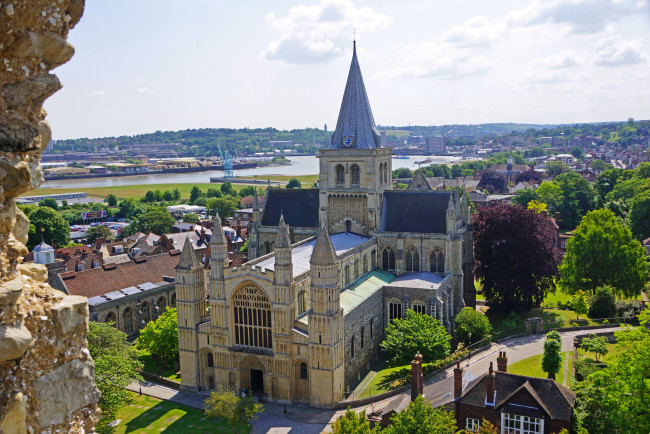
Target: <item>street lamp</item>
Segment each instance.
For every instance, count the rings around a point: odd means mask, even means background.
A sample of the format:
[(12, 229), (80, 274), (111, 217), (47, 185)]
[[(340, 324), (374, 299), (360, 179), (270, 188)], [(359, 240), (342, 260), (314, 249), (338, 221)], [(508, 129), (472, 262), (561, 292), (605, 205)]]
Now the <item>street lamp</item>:
[(468, 332), (469, 344), (468, 348), (469, 348), (468, 362), (467, 365), (468, 366), (470, 365), (471, 355), (471, 339), (472, 333), (470, 332)]

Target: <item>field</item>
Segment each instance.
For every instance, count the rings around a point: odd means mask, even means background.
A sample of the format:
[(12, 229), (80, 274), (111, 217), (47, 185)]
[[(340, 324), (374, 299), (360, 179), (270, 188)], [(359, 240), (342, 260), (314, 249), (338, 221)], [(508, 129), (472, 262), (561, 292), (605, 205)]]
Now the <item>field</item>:
[[(196, 409), (146, 396), (140, 396), (131, 392), (132, 401), (118, 412), (116, 418), (119, 422), (115, 429), (115, 433), (119, 434), (135, 432), (140, 433), (158, 433), (162, 432), (171, 433), (225, 433), (232, 432), (231, 427), (223, 421), (207, 418), (202, 411)], [(237, 426), (237, 433), (249, 433), (249, 425), (241, 424)]]
[[(541, 369), (542, 354), (530, 357), (511, 364), (508, 366), (507, 370), (509, 373), (539, 378), (547, 378), (548, 374)], [(565, 361), (568, 357), (567, 374), (567, 384), (563, 385), (570, 387), (570, 382), (572, 366), (572, 352), (562, 352), (562, 367), (556, 376), (556, 381), (561, 384), (563, 383), (564, 373), (564, 367)]]
[[(78, 188), (68, 188), (64, 189), (56, 188), (41, 188), (24, 194), (24, 196), (28, 196), (48, 194), (54, 194), (83, 191), (88, 193), (89, 197), (104, 198), (110, 194), (115, 194), (119, 199), (139, 198), (144, 197), (147, 191), (151, 191), (160, 190), (161, 192), (178, 188), (181, 194), (181, 198), (188, 199), (192, 188), (196, 185), (203, 191), (207, 191), (208, 188), (218, 188), (220, 184), (202, 183), (204, 184), (150, 184), (122, 186)], [(233, 187), (238, 190), (242, 186), (234, 184)]]

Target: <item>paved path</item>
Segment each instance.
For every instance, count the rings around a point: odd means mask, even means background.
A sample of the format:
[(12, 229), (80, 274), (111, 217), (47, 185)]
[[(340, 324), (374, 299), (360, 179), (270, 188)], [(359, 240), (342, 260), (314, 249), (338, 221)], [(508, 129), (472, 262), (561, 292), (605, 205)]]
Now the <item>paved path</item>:
[[(276, 434), (292, 433), (293, 434), (329, 432), (331, 423), (343, 414), (345, 410), (332, 411), (313, 408), (303, 404), (286, 405), (265, 402), (264, 411), (251, 424), (251, 432), (257, 434), (267, 433)], [(496, 369), (496, 356), (499, 351), (506, 351), (509, 364), (542, 353), (545, 334), (514, 338), (502, 343), (494, 343), (488, 348), (476, 354), (472, 354), (469, 366), (464, 367), (473, 375), (478, 376), (488, 371), (489, 362), (494, 362)], [(141, 390), (143, 394), (203, 410), (202, 404), (208, 393), (181, 392), (161, 385), (150, 383), (134, 383), (126, 388), (137, 393)], [(573, 350), (573, 340), (575, 336), (614, 330), (610, 327), (596, 329), (562, 332), (562, 351), (568, 352)], [(365, 410), (369, 413), (373, 408), (380, 412), (395, 396), (378, 402), (371, 405), (355, 408), (356, 411)], [(425, 381), (425, 385), (433, 384), (453, 374), (453, 367)], [(411, 395), (409, 391), (403, 395)], [(565, 365), (565, 376), (567, 370)], [(462, 364), (467, 365), (467, 361)]]

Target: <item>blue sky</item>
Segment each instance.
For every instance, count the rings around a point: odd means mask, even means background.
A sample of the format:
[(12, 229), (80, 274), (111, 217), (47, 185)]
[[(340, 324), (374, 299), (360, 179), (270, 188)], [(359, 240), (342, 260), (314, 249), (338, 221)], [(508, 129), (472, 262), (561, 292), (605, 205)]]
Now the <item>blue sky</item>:
[(45, 103), (55, 139), (110, 136), (205, 127), (268, 127), (285, 128), (324, 127), (334, 128), (350, 62), (353, 28), (357, 35), (359, 58), (376, 123), (388, 125), (506, 122), (544, 123), (585, 122), (650, 118), (650, 0), (493, 1), (447, 0), (425, 1), (352, 0), (286, 1), (152, 0), (90, 0), (80, 23), (69, 34), (77, 52), (70, 62), (55, 70), (65, 87)]

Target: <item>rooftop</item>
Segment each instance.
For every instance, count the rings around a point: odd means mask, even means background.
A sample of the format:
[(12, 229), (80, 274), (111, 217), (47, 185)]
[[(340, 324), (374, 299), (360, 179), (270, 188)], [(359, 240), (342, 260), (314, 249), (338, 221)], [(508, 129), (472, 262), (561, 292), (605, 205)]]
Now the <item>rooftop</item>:
[(431, 289), (437, 289), (444, 280), (445, 280), (446, 276), (429, 272), (414, 272), (404, 274), (396, 278), (391, 282), (390, 286), (397, 287)]

